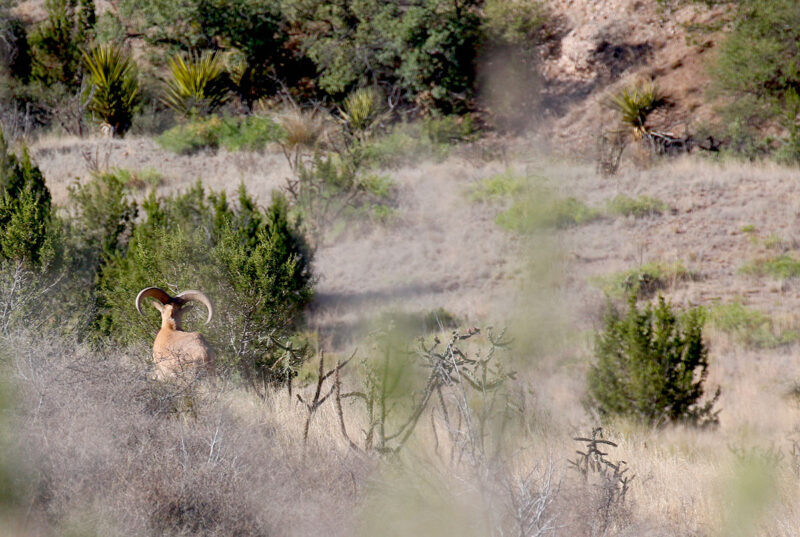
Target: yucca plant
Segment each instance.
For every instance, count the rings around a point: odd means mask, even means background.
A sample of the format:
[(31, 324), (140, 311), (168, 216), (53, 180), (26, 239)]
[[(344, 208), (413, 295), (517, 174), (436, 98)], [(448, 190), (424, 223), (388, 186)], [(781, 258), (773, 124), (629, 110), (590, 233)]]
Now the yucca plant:
[(166, 83), (166, 90), (163, 102), (184, 116), (193, 116), (211, 113), (224, 104), (228, 97), (227, 77), (223, 65), (216, 53), (205, 53), (199, 56), (195, 55), (185, 58), (181, 55), (176, 55), (170, 62), (171, 79)]
[(631, 128), (634, 139), (639, 140), (649, 133), (645, 124), (649, 114), (663, 103), (663, 99), (654, 83), (650, 82), (645, 84), (624, 88), (618, 93), (610, 97), (609, 102), (610, 106), (619, 112), (621, 122)]
[(102, 121), (111, 127), (114, 136), (123, 136), (130, 127), (133, 116), (140, 97), (136, 65), (129, 55), (120, 48), (113, 45), (104, 45), (96, 48), (89, 53), (84, 52), (83, 56), (89, 80), (87, 88), (88, 96), (88, 110)]
[(344, 101), (343, 106), (339, 111), (341, 117), (346, 126), (350, 131), (355, 133), (364, 132), (370, 129), (380, 116), (380, 108), (381, 100), (377, 91), (372, 88), (361, 88), (354, 91), (347, 96)]

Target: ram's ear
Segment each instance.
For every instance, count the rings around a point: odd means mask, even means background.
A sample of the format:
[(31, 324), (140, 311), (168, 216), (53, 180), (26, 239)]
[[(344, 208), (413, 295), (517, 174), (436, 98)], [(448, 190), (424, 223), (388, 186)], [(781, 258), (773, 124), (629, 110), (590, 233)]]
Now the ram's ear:
[(150, 301), (150, 302), (159, 312), (163, 312), (163, 304), (162, 304), (158, 301)]

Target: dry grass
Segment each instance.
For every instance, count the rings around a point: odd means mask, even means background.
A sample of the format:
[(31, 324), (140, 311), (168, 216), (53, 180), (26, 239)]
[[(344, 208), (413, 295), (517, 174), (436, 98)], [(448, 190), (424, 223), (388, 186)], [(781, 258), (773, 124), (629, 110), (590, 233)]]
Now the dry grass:
[[(795, 279), (781, 281), (739, 273), (743, 261), (775, 252), (772, 237), (780, 237), (782, 244), (797, 245), (796, 213), (800, 212), (800, 172), (783, 168), (683, 159), (603, 180), (587, 165), (532, 158), (514, 165), (547, 178), (558, 192), (599, 208), (619, 194), (657, 198), (675, 210), (650, 216), (605, 218), (547, 236), (520, 236), (501, 231), (493, 221), (501, 206), (470, 201), (468, 186), (505, 169), (507, 163), (474, 164), (453, 158), (441, 164), (424, 163), (391, 171), (399, 192), (396, 222), (359, 230), (338, 230), (336, 240), (317, 251), (318, 298), (307, 320), (326, 351), (370, 350), (357, 335), (386, 309), (422, 313), (443, 307), (468, 324), (509, 324), (516, 339), (510, 362), (519, 373), (510, 400), (524, 409), (524, 426), (494, 439), (510, 448), (490, 464), (480, 460), (454, 465), (440, 456), (449, 448), (443, 436), (433, 437), (429, 415), (400, 459), (355, 456), (341, 436), (334, 407), (323, 404), (311, 423), (308, 452), (303, 458), (302, 436), (306, 410), (280, 390), (263, 401), (230, 385), (202, 389), (197, 394), (196, 418), (163, 411), (162, 388), (146, 380), (146, 372), (119, 352), (97, 355), (72, 344), (18, 345), (16, 373), (24, 398), (18, 410), (16, 427), (33, 488), (34, 512), (54, 528), (81, 517), (104, 529), (117, 524), (130, 535), (169, 534), (179, 525), (189, 534), (303, 535), (307, 534), (448, 535), (513, 531), (514, 489), (533, 503), (544, 495), (549, 501), (540, 521), (554, 523), (540, 535), (792, 535), (800, 525), (800, 495), (795, 484), (800, 464), (791, 452), (800, 416), (796, 344), (775, 349), (745, 349), (723, 333), (708, 331), (711, 354), (709, 386), (722, 386), (720, 427), (703, 431), (679, 426), (649, 431), (625, 422), (607, 424), (606, 433), (618, 444), (609, 457), (627, 462), (635, 476), (624, 505), (616, 507), (604, 532), (599, 524), (602, 495), (595, 486), (587, 488), (567, 463), (579, 446), (571, 437), (588, 433), (597, 422), (582, 408), (586, 371), (592, 356), (592, 337), (606, 299), (590, 279), (654, 262), (682, 262), (699, 279), (673, 282), (662, 291), (678, 305), (703, 305), (740, 300), (790, 327), (800, 306)], [(165, 188), (179, 188), (202, 176), (208, 186), (230, 188), (235, 159), (243, 158), (242, 177), (262, 202), (287, 169), (279, 154), (202, 154), (191, 157), (167, 156), (146, 139), (130, 139), (113, 149), (114, 166), (156, 169), (167, 178)], [(83, 164), (74, 143), (42, 141), (34, 148), (51, 185), (64, 185), (71, 179), (63, 170)], [(365, 420), (355, 406), (345, 405), (348, 431), (357, 438)], [(784, 455), (771, 472), (760, 462), (770, 445)], [(208, 445), (219, 431), (224, 441), (217, 457)], [(767, 503), (747, 499), (750, 490), (762, 491)], [(351, 367), (345, 382), (355, 383), (358, 377)]]

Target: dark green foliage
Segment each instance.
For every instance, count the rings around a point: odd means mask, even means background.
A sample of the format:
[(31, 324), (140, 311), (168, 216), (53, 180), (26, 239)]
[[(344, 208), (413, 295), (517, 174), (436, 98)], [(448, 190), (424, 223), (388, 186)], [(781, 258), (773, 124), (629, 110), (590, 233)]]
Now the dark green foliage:
[(38, 26), (30, 36), (29, 41), (32, 58), (32, 78), (47, 86), (57, 83), (72, 87), (79, 87), (82, 70), (81, 52), (92, 42), (95, 19), (94, 1), (90, 0), (47, 0), (46, 4), (48, 18)]
[(26, 32), (22, 21), (13, 17), (0, 4), (0, 79), (5, 74), (9, 75), (18, 80), (27, 81), (30, 75), (31, 65), (30, 50), (28, 45)]
[(50, 247), (51, 209), (51, 197), (41, 172), (31, 161), (27, 149), (23, 149), (22, 158), (17, 158), (13, 153), (9, 153), (2, 132), (0, 132), (0, 258), (26, 262), (33, 265), (41, 263)]
[(399, 89), (407, 101), (447, 113), (464, 111), (472, 94), (475, 77), (475, 61), (481, 40), (480, 25), (481, 20), (477, 10), (480, 2), (473, 0), (422, 0), (410, 3), (396, 0), (386, 2), (339, 0), (334, 2), (313, 0), (285, 2), (286, 17), (299, 32), (303, 50), (318, 68), (320, 87), (330, 94), (339, 95), (359, 86), (378, 84)]
[(588, 405), (603, 418), (618, 416), (626, 417), (651, 425), (660, 425), (669, 422), (686, 422), (700, 425), (716, 422), (716, 413), (711, 409), (719, 395), (719, 389), (711, 400), (701, 404), (704, 393), (704, 385), (708, 372), (708, 352), (702, 337), (704, 318), (702, 310), (693, 309), (683, 313), (675, 313), (670, 304), (660, 297), (657, 304), (648, 304), (641, 311), (637, 306), (635, 297), (630, 297), (628, 314), (622, 314), (610, 307), (605, 318), (605, 329), (597, 335), (595, 345), (597, 361), (588, 373)]
[(182, 154), (190, 154), (205, 149), (216, 149), (221, 146), (230, 151), (238, 151), (242, 150), (257, 151), (263, 150), (268, 142), (276, 142), (282, 139), (286, 134), (279, 124), (267, 117), (252, 115), (241, 118), (223, 118), (216, 116), (212, 116), (202, 119), (196, 119), (185, 124), (179, 125), (163, 133), (157, 138), (157, 142), (166, 149)]
[(721, 46), (716, 65), (713, 72), (720, 90), (734, 98), (727, 111), (728, 123), (740, 122), (745, 125), (761, 125), (770, 120), (777, 120), (787, 131), (786, 148), (781, 156), (783, 160), (796, 162), (800, 154), (800, 136), (798, 136), (800, 104), (797, 94), (800, 89), (800, 49), (796, 46), (800, 36), (800, 4), (793, 0), (740, 0), (736, 5), (736, 10), (730, 33)]
[(81, 243), (76, 246), (79, 250), (87, 253), (95, 264), (102, 263), (120, 253), (124, 252), (126, 241), (132, 230), (137, 213), (136, 203), (129, 199), (125, 184), (118, 173), (107, 172), (94, 178), (88, 183), (84, 185), (75, 184), (69, 188), (70, 199), (77, 213), (71, 220), (72, 231)]
[(272, 93), (279, 88), (273, 77), (276, 73), (292, 87), (305, 76), (314, 74), (309, 65), (291, 49), (289, 30), (281, 13), (281, 2), (277, 0), (180, 0), (168, 2), (161, 0), (124, 0), (120, 6), (121, 23), (132, 26), (133, 30), (141, 32), (149, 43), (167, 48), (171, 52), (213, 50), (220, 48), (238, 50), (243, 57), (243, 62), (236, 80), (238, 93), (244, 102), (251, 106), (253, 101), (266, 93)]
[[(116, 341), (125, 344), (151, 340), (158, 326), (156, 311), (148, 307), (149, 318), (135, 316), (133, 299), (141, 288), (154, 285), (172, 292), (193, 288), (205, 291), (215, 303), (215, 322), (202, 329), (216, 349), (221, 367), (241, 373), (252, 386), (257, 387), (281, 378), (281, 368), (273, 368), (280, 359), (282, 366), (298, 354), (290, 350), (289, 340), (312, 294), (311, 283), (310, 253), (304, 241), (287, 220), (287, 202), (276, 193), (268, 209), (260, 210), (244, 189), (240, 190), (237, 207), (231, 207), (224, 194), (206, 193), (199, 184), (186, 192), (170, 198), (157, 199), (153, 193), (143, 204), (144, 219), (132, 232), (126, 249), (118, 252), (108, 260), (99, 280), (100, 329)], [(199, 327), (190, 319), (188, 329)]]

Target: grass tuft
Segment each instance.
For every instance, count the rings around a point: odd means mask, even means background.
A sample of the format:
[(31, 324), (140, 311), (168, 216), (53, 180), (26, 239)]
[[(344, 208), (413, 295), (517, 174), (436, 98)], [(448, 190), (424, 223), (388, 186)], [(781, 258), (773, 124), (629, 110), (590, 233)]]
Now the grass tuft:
[(800, 277), (800, 260), (789, 254), (784, 254), (773, 258), (759, 259), (754, 260), (742, 266), (739, 270), (742, 274), (746, 274), (758, 276), (768, 276), (780, 279), (784, 279)]
[(607, 203), (606, 209), (609, 214), (625, 216), (633, 216), (638, 218), (642, 217), (660, 215), (668, 210), (667, 204), (662, 201), (652, 197), (644, 195), (634, 199), (624, 194), (619, 194)]

